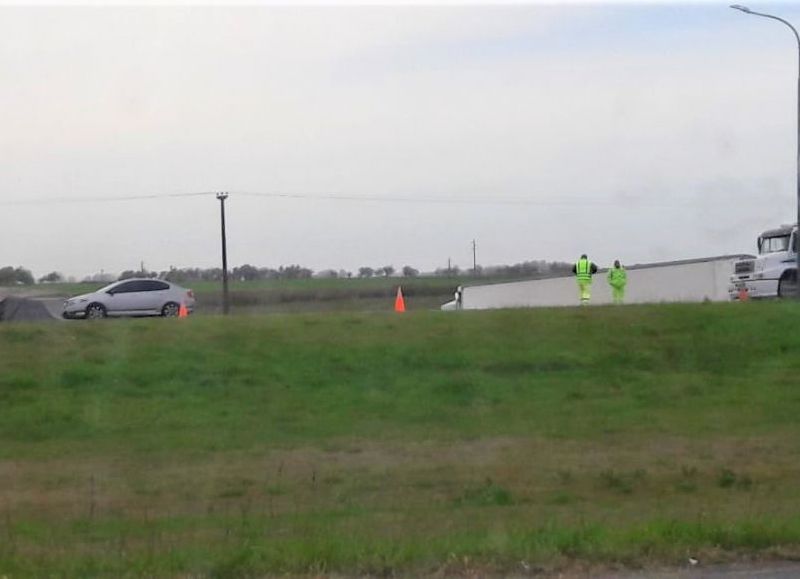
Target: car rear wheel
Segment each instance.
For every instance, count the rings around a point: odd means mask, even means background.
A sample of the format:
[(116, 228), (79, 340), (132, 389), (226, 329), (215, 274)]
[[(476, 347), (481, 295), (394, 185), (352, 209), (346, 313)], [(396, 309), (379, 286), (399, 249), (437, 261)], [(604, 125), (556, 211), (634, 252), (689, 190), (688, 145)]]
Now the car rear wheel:
[(97, 303), (93, 303), (86, 307), (86, 319), (101, 319), (106, 317), (107, 313), (106, 308), (101, 304)]
[(179, 304), (171, 302), (164, 305), (162, 309), (161, 315), (164, 317), (178, 317), (180, 308)]
[(796, 272), (788, 272), (780, 279), (778, 289), (778, 296), (782, 299), (793, 298), (797, 298), (797, 277)]

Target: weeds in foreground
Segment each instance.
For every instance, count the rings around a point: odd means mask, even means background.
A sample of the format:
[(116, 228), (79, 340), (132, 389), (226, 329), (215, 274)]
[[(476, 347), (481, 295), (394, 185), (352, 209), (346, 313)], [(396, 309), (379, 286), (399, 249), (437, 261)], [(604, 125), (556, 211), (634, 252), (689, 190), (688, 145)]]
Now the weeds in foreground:
[(716, 480), (718, 487), (726, 489), (734, 488), (742, 490), (748, 490), (753, 486), (753, 482), (750, 476), (743, 473), (739, 473), (727, 468), (722, 468), (719, 473)]
[(637, 485), (641, 484), (645, 480), (647, 473), (645, 469), (637, 469), (627, 472), (618, 472), (612, 469), (605, 469), (599, 475), (599, 480), (600, 486), (623, 494), (631, 494)]
[(508, 506), (513, 504), (514, 500), (511, 492), (494, 482), (491, 478), (487, 478), (482, 484), (468, 487), (461, 496), (454, 503), (458, 505), (487, 506)]

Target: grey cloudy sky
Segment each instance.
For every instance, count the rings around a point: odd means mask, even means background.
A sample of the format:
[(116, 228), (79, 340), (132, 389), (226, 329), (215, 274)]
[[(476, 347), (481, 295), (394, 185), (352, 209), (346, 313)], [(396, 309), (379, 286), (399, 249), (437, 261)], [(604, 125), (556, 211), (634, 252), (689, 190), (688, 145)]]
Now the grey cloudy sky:
[[(37, 200), (228, 191), (229, 262), (271, 266), (298, 263), (317, 269), (409, 264), (427, 271), (453, 263), (471, 265), (471, 239), (477, 238), (480, 264), (510, 263), (531, 259), (571, 260), (584, 251), (603, 264), (618, 257), (628, 263), (751, 251), (758, 231), (794, 219), (797, 51), (791, 32), (778, 23), (728, 10), (727, 2), (592, 4), (536, 4), (501, 6), (276, 6), (0, 7), (0, 216), (0, 265), (24, 265), (40, 275), (55, 269), (73, 275), (136, 268), (142, 259), (148, 268), (211, 266), (219, 263), (218, 204), (213, 197), (168, 198), (161, 200), (20, 204)], [(755, 3), (750, 7), (771, 10), (800, 24), (800, 9), (789, 3)], [(331, 195), (426, 199), (442, 203), (324, 200)], [(242, 193), (309, 195), (316, 198), (253, 197)]]

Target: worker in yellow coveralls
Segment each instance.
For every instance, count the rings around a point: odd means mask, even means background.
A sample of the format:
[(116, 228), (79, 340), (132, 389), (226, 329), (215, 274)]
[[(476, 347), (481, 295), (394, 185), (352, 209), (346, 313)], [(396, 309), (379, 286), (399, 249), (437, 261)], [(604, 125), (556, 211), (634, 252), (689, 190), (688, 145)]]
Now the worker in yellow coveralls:
[(626, 283), (627, 285), (627, 274), (625, 270), (620, 264), (619, 260), (615, 260), (613, 267), (608, 270), (607, 280), (611, 288), (613, 301), (614, 304), (621, 304), (624, 302)]
[(592, 277), (597, 271), (597, 266), (589, 260), (586, 254), (582, 254), (580, 258), (574, 265), (572, 270), (576, 277), (579, 290), (581, 305), (587, 305), (591, 298), (591, 291)]

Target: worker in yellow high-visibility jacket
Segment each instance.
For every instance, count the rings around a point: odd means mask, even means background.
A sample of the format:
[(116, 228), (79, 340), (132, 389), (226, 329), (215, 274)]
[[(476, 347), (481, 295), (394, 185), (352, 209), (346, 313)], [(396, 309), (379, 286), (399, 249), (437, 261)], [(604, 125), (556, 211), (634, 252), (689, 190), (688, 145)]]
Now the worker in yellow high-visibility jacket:
[(615, 260), (613, 267), (608, 270), (607, 280), (610, 286), (611, 286), (612, 296), (614, 304), (622, 304), (624, 300), (626, 284), (627, 284), (627, 274), (624, 268), (620, 264), (619, 260)]
[(586, 254), (582, 254), (580, 258), (573, 267), (572, 270), (576, 277), (580, 295), (580, 301), (581, 305), (587, 305), (591, 297), (591, 293), (592, 275), (597, 272), (597, 266), (589, 260)]

